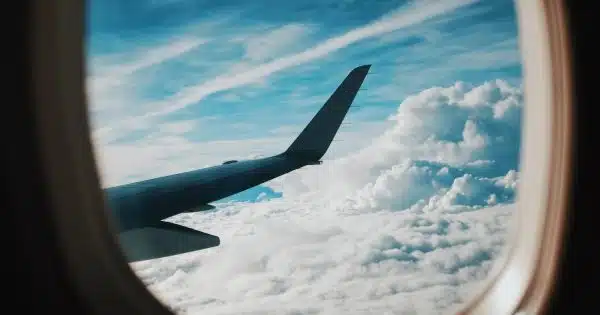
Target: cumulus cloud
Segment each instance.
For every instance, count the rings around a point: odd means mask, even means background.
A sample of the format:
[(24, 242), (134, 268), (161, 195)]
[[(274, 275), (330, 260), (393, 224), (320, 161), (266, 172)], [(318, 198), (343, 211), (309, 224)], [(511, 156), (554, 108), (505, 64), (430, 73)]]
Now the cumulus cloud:
[(284, 194), (280, 198), (250, 203), (223, 203), (215, 211), (197, 214), (181, 214), (168, 220), (218, 235), (222, 238), (222, 246), (203, 251), (132, 264), (133, 269), (157, 296), (180, 313), (201, 314), (440, 314), (462, 305), (478, 288), (503, 248), (518, 183), (518, 158), (522, 96), (520, 89), (498, 80), (475, 86), (459, 82), (451, 86), (431, 88), (406, 98), (390, 118), (392, 125), (363, 149), (314, 167), (308, 167), (274, 180), (269, 185)]
[[(273, 186), (283, 191), (286, 196), (305, 192), (316, 188), (322, 192), (329, 192), (333, 196), (354, 193), (366, 183), (373, 184), (378, 177), (395, 172), (395, 168), (406, 167), (411, 170), (415, 167), (426, 168), (433, 173), (444, 167), (454, 174), (452, 178), (468, 173), (478, 176), (502, 176), (511, 170), (517, 170), (520, 138), (520, 129), (522, 94), (520, 90), (501, 80), (496, 80), (475, 87), (461, 81), (449, 87), (434, 87), (408, 97), (400, 104), (396, 113), (388, 119), (394, 124), (379, 137), (372, 140), (370, 145), (333, 163), (327, 163), (318, 168), (307, 168), (284, 176), (274, 181)], [(334, 185), (328, 180), (332, 178), (344, 183)]]

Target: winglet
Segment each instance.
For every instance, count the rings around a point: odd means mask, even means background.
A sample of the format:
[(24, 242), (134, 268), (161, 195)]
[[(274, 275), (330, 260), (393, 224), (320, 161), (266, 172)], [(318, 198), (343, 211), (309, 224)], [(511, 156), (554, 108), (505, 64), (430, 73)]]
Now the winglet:
[(310, 164), (318, 164), (321, 157), (325, 154), (338, 130), (363, 82), (371, 66), (372, 65), (363, 65), (352, 70), (306, 127), (283, 154), (283, 155), (295, 157), (303, 160)]

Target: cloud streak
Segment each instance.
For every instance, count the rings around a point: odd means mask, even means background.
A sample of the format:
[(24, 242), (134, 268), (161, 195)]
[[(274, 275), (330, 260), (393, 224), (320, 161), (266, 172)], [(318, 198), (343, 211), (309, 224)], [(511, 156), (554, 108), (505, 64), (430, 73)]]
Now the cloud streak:
[(268, 32), (247, 38), (241, 39), (245, 47), (246, 51), (244, 57), (254, 62), (263, 62), (276, 56), (279, 56), (283, 53), (287, 53), (291, 50), (297, 47), (302, 43), (306, 36), (310, 34), (313, 30), (313, 26), (295, 23), (291, 23), (274, 29)]
[(365, 26), (354, 29), (340, 36), (331, 38), (299, 53), (279, 58), (271, 62), (259, 65), (249, 70), (232, 75), (219, 76), (204, 83), (186, 88), (171, 97), (151, 105), (156, 109), (145, 114), (131, 119), (145, 119), (165, 115), (184, 108), (199, 101), (212, 94), (252, 83), (278, 72), (327, 56), (331, 53), (368, 38), (381, 35), (410, 26), (441, 15), (474, 2), (473, 0), (454, 0), (452, 1), (435, 1), (421, 2), (399, 10)]
[(185, 38), (157, 47), (138, 56), (135, 61), (128, 63), (124, 63), (116, 65), (98, 66), (98, 73), (87, 79), (92, 90), (96, 93), (100, 93), (106, 91), (106, 89), (120, 85), (127, 77), (139, 71), (162, 63), (180, 56), (190, 51), (207, 42), (206, 40), (191, 38)]

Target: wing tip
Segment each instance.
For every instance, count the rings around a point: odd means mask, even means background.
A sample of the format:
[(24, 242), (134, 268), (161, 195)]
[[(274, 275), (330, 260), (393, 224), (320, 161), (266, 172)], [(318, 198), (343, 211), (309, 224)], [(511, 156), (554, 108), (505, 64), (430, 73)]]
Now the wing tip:
[(356, 67), (350, 72), (308, 124), (283, 154), (289, 156), (301, 157), (306, 162), (310, 164), (320, 164), (320, 159), (327, 151), (356, 96), (371, 66), (370, 63)]
[(362, 65), (355, 68), (350, 72), (354, 73), (358, 73), (365, 74), (370, 70), (371, 64), (364, 64), (366, 65)]

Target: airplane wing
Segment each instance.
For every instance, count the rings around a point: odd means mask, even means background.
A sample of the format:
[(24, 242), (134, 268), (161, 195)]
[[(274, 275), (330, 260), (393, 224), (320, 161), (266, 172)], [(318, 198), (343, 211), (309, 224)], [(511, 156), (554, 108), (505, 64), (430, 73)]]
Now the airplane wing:
[(208, 203), (225, 198), (305, 166), (321, 164), (321, 159), (327, 151), (369, 70), (371, 65), (363, 65), (352, 70), (289, 147), (283, 153), (269, 157), (245, 161), (229, 160), (220, 165), (106, 189), (108, 202), (117, 224), (121, 246), (130, 262), (147, 259), (163, 257), (218, 246), (220, 241), (217, 236), (167, 223), (162, 220), (183, 212), (205, 211), (215, 208)]

